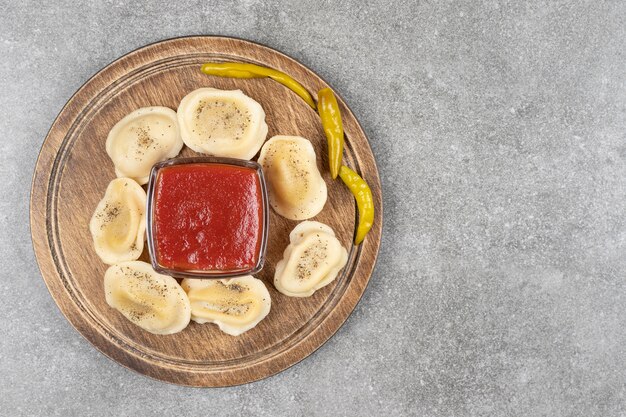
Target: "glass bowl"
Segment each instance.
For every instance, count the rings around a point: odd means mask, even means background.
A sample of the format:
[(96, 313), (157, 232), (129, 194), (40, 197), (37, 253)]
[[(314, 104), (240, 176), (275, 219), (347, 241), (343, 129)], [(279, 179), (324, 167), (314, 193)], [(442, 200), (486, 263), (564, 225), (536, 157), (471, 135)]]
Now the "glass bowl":
[[(268, 236), (269, 222), (269, 207), (266, 183), (261, 166), (253, 161), (219, 157), (195, 157), (191, 158), (180, 158), (172, 159), (155, 164), (151, 171), (147, 191), (147, 205), (146, 209), (147, 227), (147, 241), (152, 267), (159, 273), (180, 278), (224, 278), (255, 274), (261, 270), (265, 259)], [(180, 165), (195, 165), (201, 165), (214, 164), (235, 166), (249, 168), (255, 171), (259, 181), (261, 192), (261, 224), (262, 230), (260, 234), (261, 240), (257, 255), (257, 261), (255, 265), (249, 268), (220, 270), (216, 269), (181, 269), (174, 267), (169, 267), (159, 264), (159, 246), (157, 240), (159, 236), (155, 214), (158, 199), (156, 188), (160, 171), (165, 168)]]

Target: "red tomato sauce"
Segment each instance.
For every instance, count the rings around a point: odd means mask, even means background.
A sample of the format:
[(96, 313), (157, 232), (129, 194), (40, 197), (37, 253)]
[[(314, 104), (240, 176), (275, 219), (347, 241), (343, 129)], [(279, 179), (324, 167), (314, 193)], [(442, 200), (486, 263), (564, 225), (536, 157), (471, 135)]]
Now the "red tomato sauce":
[(153, 215), (155, 243), (158, 264), (168, 269), (210, 271), (231, 271), (251, 269), (258, 263), (263, 230), (263, 212), (261, 184), (257, 172), (252, 168), (216, 163), (197, 163), (176, 165), (163, 168), (159, 171), (156, 183)]

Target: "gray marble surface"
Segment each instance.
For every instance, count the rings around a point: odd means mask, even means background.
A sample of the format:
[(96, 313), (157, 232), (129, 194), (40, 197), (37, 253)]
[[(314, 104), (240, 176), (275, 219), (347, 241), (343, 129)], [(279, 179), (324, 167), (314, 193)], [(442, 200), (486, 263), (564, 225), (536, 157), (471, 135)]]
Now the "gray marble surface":
[[(559, 416), (616, 416), (626, 414), (626, 4), (622, 1), (412, 1), (272, 2), (153, 1), (144, 3), (97, 1), (79, 6), (73, 1), (2, 1), (0, 17), (0, 159), (0, 261), (3, 269), (0, 315), (0, 416), (280, 415)], [(135, 48), (161, 39), (190, 34), (228, 34), (268, 44), (300, 60), (328, 80), (348, 101), (371, 139), (383, 181), (385, 209), (384, 237), (378, 264), (365, 296), (343, 328), (315, 354), (281, 374), (253, 384), (227, 389), (188, 389), (147, 379), (108, 360), (75, 332), (59, 312), (44, 285), (33, 256), (28, 225), (28, 200), (32, 172), (44, 135), (64, 103), (80, 85), (107, 63)]]

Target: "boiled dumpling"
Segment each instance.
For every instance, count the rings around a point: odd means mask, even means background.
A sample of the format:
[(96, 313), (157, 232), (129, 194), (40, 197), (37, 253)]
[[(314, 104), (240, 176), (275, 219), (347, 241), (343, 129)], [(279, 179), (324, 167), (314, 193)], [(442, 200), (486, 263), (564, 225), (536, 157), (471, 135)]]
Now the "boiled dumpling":
[(146, 194), (140, 185), (130, 178), (118, 178), (110, 182), (103, 198), (99, 203), (91, 219), (89, 227), (92, 235), (96, 252), (105, 264), (111, 264), (138, 259), (143, 250), (145, 229), (145, 217)]
[(228, 91), (211, 88), (201, 88), (191, 92), (182, 99), (177, 112), (182, 138), (185, 144), (196, 152), (209, 154), (217, 156), (245, 159), (249, 160), (258, 152), (266, 138), (268, 129), (265, 119), (265, 113), (260, 104), (239, 90)]
[(147, 184), (151, 169), (154, 164), (176, 156), (180, 151), (183, 145), (179, 130), (176, 112), (166, 107), (145, 107), (132, 112), (119, 121), (109, 132), (106, 143), (106, 150), (114, 164), (117, 177), (127, 177), (132, 178), (140, 184)]
[(169, 276), (158, 274), (147, 262), (133, 261), (113, 265), (105, 272), (104, 285), (105, 295), (107, 303), (125, 316), (130, 321), (147, 331), (156, 334), (169, 334), (176, 333), (184, 329), (190, 321), (191, 309), (188, 297), (176, 280)]
[(310, 141), (304, 138), (296, 136), (275, 136), (266, 142), (263, 147), (258, 161), (262, 166), (268, 183), (270, 204), (276, 212), (287, 219), (296, 220), (304, 220), (315, 216), (322, 210), (327, 198), (327, 187), (317, 167), (315, 151)]
[(198, 323), (216, 323), (222, 331), (230, 335), (237, 336), (254, 327), (269, 313), (271, 305), (270, 295), (262, 281), (251, 276), (246, 276), (230, 279), (186, 279), (181, 283), (190, 300), (192, 312), (192, 320)]
[(338, 273), (346, 264), (348, 258), (347, 251), (341, 244), (330, 227), (320, 222), (304, 221), (297, 225), (290, 234), (290, 243), (284, 252), (283, 258), (276, 266), (274, 280), (274, 284), (277, 290), (283, 294), (294, 297), (306, 297), (311, 295), (317, 290), (331, 283), (336, 277)]

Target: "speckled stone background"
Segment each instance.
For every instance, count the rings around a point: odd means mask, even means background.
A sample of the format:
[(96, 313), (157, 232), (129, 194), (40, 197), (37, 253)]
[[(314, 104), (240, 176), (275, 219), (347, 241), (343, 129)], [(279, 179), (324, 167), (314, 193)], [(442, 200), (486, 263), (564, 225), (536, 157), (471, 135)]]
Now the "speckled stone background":
[[(352, 1), (332, 2), (218, 1), (91, 2), (80, 6), (74, 1), (2, 1), (0, 17), (0, 261), (2, 267), (0, 313), (0, 416), (282, 415), (551, 416), (618, 416), (626, 413), (626, 1)], [(44, 135), (67, 99), (96, 71), (119, 56), (152, 41), (188, 34), (228, 34), (268, 44), (300, 60), (328, 80), (348, 101), (369, 136), (381, 171), (385, 206), (384, 238), (378, 264), (365, 296), (343, 328), (315, 354), (289, 370), (261, 382), (228, 389), (189, 389), (149, 380), (103, 357), (65, 321), (45, 288), (33, 256), (28, 225), (28, 200), (32, 172)]]

